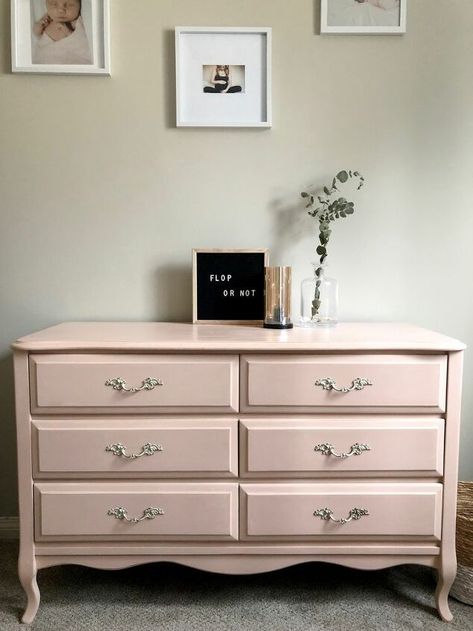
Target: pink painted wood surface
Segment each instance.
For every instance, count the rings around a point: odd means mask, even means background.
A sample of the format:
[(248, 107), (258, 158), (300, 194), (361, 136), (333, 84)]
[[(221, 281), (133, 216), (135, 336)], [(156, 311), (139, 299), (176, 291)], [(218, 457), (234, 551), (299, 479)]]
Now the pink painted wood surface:
[(445, 469), (444, 480), (442, 537), (440, 562), (438, 566), (438, 582), (436, 592), (436, 602), (440, 615), (444, 621), (451, 621), (453, 617), (448, 604), (448, 595), (456, 575), (457, 565), (455, 541), (456, 529), (456, 515), (460, 429), (461, 407), (461, 395), (463, 368), (463, 352), (451, 352), (449, 356), (449, 376), (447, 390), (446, 436), (445, 445)]
[[(58, 410), (79, 411), (83, 408), (127, 413), (132, 408), (138, 407), (144, 412), (154, 410), (172, 412), (191, 412), (195, 410), (222, 412), (238, 411), (238, 355), (207, 356), (203, 355), (92, 355), (87, 354), (71, 355), (52, 354), (48, 355), (31, 355), (30, 360), (32, 379), (32, 411), (38, 413)], [(118, 378), (124, 379), (129, 387), (140, 387), (145, 379), (149, 377), (162, 380), (163, 385), (134, 393), (116, 390), (106, 384), (106, 380)]]
[[(241, 475), (276, 473), (282, 476), (295, 473), (300, 476), (317, 476), (322, 472), (332, 475), (356, 472), (362, 475), (386, 472), (391, 474), (407, 472), (411, 475), (441, 476), (443, 469), (444, 420), (440, 418), (393, 418), (389, 417), (371, 418), (347, 417), (342, 420), (329, 418), (316, 420), (308, 419), (245, 419), (241, 421)], [(316, 445), (330, 443), (338, 454), (350, 452), (351, 445), (366, 444), (370, 450), (344, 459), (314, 451)]]
[[(448, 594), (455, 571), (455, 509), (460, 411), (462, 342), (414, 326), (383, 323), (342, 324), (331, 330), (268, 331), (258, 327), (116, 322), (112, 323), (65, 323), (23, 338), (14, 344), (17, 418), (20, 525), (19, 576), (28, 599), (23, 621), (32, 622), (39, 604), (36, 569), (68, 562), (111, 568), (158, 560), (170, 560), (213, 571), (246, 573), (265, 571), (307, 560), (321, 560), (368, 569), (412, 562), (428, 565), (438, 570), (437, 605), (442, 618), (449, 621)], [(71, 429), (106, 431), (113, 427), (131, 432), (148, 430), (147, 423), (175, 421), (162, 415), (175, 414), (176, 424), (209, 421), (201, 415), (211, 413), (214, 421), (226, 421), (216, 416), (238, 411), (240, 393), (243, 402), (248, 399), (248, 376), (243, 365), (241, 394), (238, 382), (238, 357), (240, 353), (280, 360), (295, 357), (297, 363), (289, 376), (289, 390), (295, 398), (287, 407), (279, 403), (246, 408), (239, 418), (248, 423), (258, 420), (274, 430), (273, 422), (293, 421), (293, 427), (309, 431), (306, 422), (332, 421), (325, 431), (340, 432), (365, 429), (363, 422), (383, 420), (373, 415), (388, 412), (393, 431), (405, 431), (405, 421), (443, 424), (437, 413), (444, 408), (445, 383), (442, 364), (436, 377), (432, 367), (440, 355), (449, 357), (445, 438), (444, 476), (435, 485), (427, 478), (434, 470), (407, 469), (435, 459), (436, 477), (441, 471), (441, 427), (431, 427), (416, 465), (405, 448), (401, 471), (339, 471), (336, 464), (319, 471), (276, 470), (265, 472), (257, 467), (276, 466), (272, 452), (278, 446), (273, 435), (264, 454), (261, 443), (256, 447), (249, 479), (243, 477), (240, 508), (238, 504), (238, 482), (193, 482), (189, 479), (198, 472), (148, 471), (132, 473), (78, 472), (84, 482), (38, 482), (33, 506), (33, 468), (51, 447), (37, 448), (36, 429), (49, 425), (59, 433)], [(28, 353), (37, 352), (53, 365), (58, 354), (69, 367), (76, 365), (78, 355), (86, 362), (93, 358), (92, 372), (103, 367), (101, 358), (111, 359), (121, 367), (169, 359), (176, 362), (214, 364), (230, 358), (229, 389), (216, 388), (198, 373), (195, 388), (198, 405), (189, 404), (187, 391), (177, 391), (172, 406), (145, 405), (142, 398), (125, 405), (121, 399), (105, 405), (100, 396), (90, 403), (89, 369), (80, 372), (78, 382), (70, 387), (66, 402), (53, 383), (57, 373), (45, 376), (39, 394), (51, 397), (57, 407), (35, 407), (36, 381), (29, 373)], [(406, 357), (408, 366), (390, 373), (388, 395), (420, 357), (427, 361), (411, 379), (413, 401), (410, 405), (362, 403), (360, 397), (349, 404), (300, 405), (298, 372), (310, 356), (331, 361), (341, 356), (364, 366), (369, 353), (378, 360), (386, 356)], [(157, 529), (160, 517), (132, 525), (112, 519), (115, 527), (144, 527), (140, 534), (124, 534), (95, 519), (94, 510), (101, 510), (101, 499), (126, 499), (131, 516), (138, 516), (148, 503), (140, 503), (145, 497), (168, 500), (176, 512)], [(336, 518), (358, 498), (371, 500), (376, 520), (369, 527), (363, 518), (340, 527), (350, 534), (333, 534), (338, 525), (319, 521), (320, 535), (309, 529), (313, 521), (296, 513), (307, 509), (308, 497), (338, 502), (334, 507)], [(40, 474), (65, 477), (76, 474), (62, 461), (63, 471)], [(224, 455), (210, 446), (206, 451), (209, 464)], [(270, 397), (282, 395), (264, 383), (261, 392), (253, 391), (256, 399), (269, 387)], [(180, 481), (156, 483), (160, 476), (173, 476)], [(310, 475), (327, 476), (327, 482), (310, 482)], [(65, 448), (67, 433), (57, 438), (56, 445)], [(124, 476), (119, 480), (104, 482), (99, 476)], [(229, 472), (209, 471), (204, 475), (224, 477)], [(392, 435), (384, 434), (386, 443), (398, 444)], [(348, 478), (364, 474), (365, 480), (357, 482)], [(240, 517), (243, 541), (237, 539)], [(236, 418), (227, 416), (228, 421), (234, 430)], [(211, 513), (199, 514), (201, 503)], [(296, 490), (301, 487), (313, 489), (309, 494)], [(30, 400), (37, 418), (30, 418)], [(326, 419), (313, 414), (331, 413)], [(34, 541), (34, 524), (40, 540)], [(132, 374), (140, 379), (153, 375)], [(339, 422), (353, 424), (343, 429)]]
[(76, 350), (94, 350), (173, 351), (259, 351), (296, 352), (325, 351), (362, 351), (379, 350), (438, 351), (463, 350), (466, 346), (456, 339), (409, 324), (399, 323), (340, 323), (337, 327), (316, 329), (296, 328), (284, 331), (270, 330), (255, 326), (221, 325), (194, 325), (189, 323), (119, 322), (70, 322), (57, 325), (21, 338), (12, 346), (22, 350), (33, 351)]
[(27, 603), (22, 618), (22, 622), (29, 623), (34, 619), (40, 603), (40, 595), (36, 579), (37, 573), (34, 538), (34, 515), (33, 492), (31, 446), (31, 426), (29, 412), (29, 390), (28, 357), (25, 353), (14, 351), (15, 402), (16, 410), (17, 449), (18, 453), (17, 461), (18, 473), (20, 541), (18, 563), (19, 579), (27, 598)]
[(98, 555), (102, 556), (125, 555), (151, 555), (155, 556), (166, 555), (185, 556), (194, 555), (198, 556), (217, 555), (269, 555), (274, 556), (289, 555), (294, 556), (315, 555), (375, 555), (392, 556), (401, 555), (413, 557), (421, 555), (438, 557), (440, 552), (439, 544), (435, 542), (387, 541), (376, 542), (372, 541), (362, 542), (344, 538), (342, 543), (340, 539), (317, 537), (317, 540), (290, 542), (267, 541), (227, 542), (149, 542), (145, 541), (117, 542), (43, 542), (36, 543), (36, 552), (38, 556), (79, 556)]
[[(364, 570), (377, 570), (402, 564), (412, 563), (414, 559), (410, 556), (400, 555), (396, 557), (383, 555), (374, 555), (366, 556), (345, 554), (341, 555), (310, 554), (305, 557), (290, 554), (277, 556), (246, 555), (230, 556), (223, 553), (217, 556), (190, 556), (166, 555), (155, 557), (148, 555), (120, 555), (115, 557), (89, 556), (39, 557), (38, 562), (39, 568), (43, 568), (66, 564), (74, 564), (109, 570), (126, 568), (157, 561), (171, 562), (198, 569), (215, 573), (244, 575), (261, 573), (276, 570), (295, 565), (302, 562), (326, 562)], [(416, 564), (431, 567), (437, 566), (435, 557), (418, 555), (415, 559)]]
[[(164, 473), (185, 476), (238, 476), (238, 421), (225, 418), (215, 419), (113, 419), (93, 418), (95, 419), (37, 420), (33, 421), (33, 437), (35, 472), (36, 477), (77, 477), (86, 474), (103, 477), (135, 477), (147, 474), (157, 477)], [(118, 443), (126, 446), (126, 455), (139, 454), (146, 443), (158, 445), (162, 450), (133, 459), (115, 455), (105, 448)]]
[[(46, 482), (35, 484), (35, 501), (37, 506), (35, 530), (36, 540), (78, 537), (85, 541), (88, 537), (97, 537), (126, 540), (144, 537), (148, 539), (175, 538), (238, 539), (238, 485), (227, 483), (97, 483), (61, 483)], [(118, 507), (126, 508), (129, 518), (140, 517), (146, 508), (162, 508), (165, 514), (136, 523), (130, 523), (107, 514), (109, 510)]]
[[(340, 409), (347, 407), (417, 408), (421, 411), (425, 410), (441, 412), (445, 409), (446, 355), (407, 355), (403, 354), (377, 355), (330, 355), (299, 356), (255, 355), (242, 357), (242, 376), (241, 411), (270, 410), (310, 410), (318, 407)], [(349, 387), (356, 378), (370, 379), (373, 385), (345, 393), (326, 390), (321, 386), (316, 386), (315, 381), (328, 378), (335, 379), (338, 388)]]
[[(241, 503), (245, 504), (241, 517), (240, 536), (242, 540), (254, 537), (315, 537), (322, 535), (338, 537), (399, 536), (413, 536), (437, 540), (441, 537), (441, 514), (442, 484), (423, 484), (412, 482), (403, 484), (322, 483), (318, 484), (241, 484)], [(369, 510), (369, 514), (343, 525), (323, 520), (313, 514), (315, 510), (328, 508), (334, 511), (334, 519), (347, 518), (350, 510), (356, 508)]]

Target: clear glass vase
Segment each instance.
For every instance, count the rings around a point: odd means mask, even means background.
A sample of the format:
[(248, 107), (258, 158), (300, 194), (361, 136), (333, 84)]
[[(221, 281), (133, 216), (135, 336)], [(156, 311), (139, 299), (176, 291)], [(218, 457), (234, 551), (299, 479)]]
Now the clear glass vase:
[(334, 279), (327, 276), (327, 266), (317, 263), (313, 263), (314, 269), (312, 276), (303, 280), (301, 287), (301, 317), (300, 322), (301, 326), (311, 327), (328, 326), (335, 326), (338, 321), (338, 282)]

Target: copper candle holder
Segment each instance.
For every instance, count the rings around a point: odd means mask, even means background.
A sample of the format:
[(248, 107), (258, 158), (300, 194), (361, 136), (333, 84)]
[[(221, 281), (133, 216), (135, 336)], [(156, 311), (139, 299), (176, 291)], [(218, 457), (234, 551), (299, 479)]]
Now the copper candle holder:
[(265, 328), (280, 329), (285, 329), (294, 328), (291, 319), (291, 285), (292, 269), (288, 266), (281, 266), (277, 267), (265, 267), (265, 316), (263, 325)]

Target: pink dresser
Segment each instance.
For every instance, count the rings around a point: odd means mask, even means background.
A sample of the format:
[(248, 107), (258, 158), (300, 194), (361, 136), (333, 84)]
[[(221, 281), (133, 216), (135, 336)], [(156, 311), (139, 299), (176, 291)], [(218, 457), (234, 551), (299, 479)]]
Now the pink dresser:
[(436, 601), (441, 618), (451, 620), (447, 594), (456, 574), (455, 519), (463, 343), (414, 326), (395, 324), (342, 324), (333, 329), (277, 331), (241, 326), (114, 322), (62, 324), (22, 338), (13, 344), (17, 416), (20, 520), (19, 577), (29, 600), (22, 621), (32, 623), (39, 606), (37, 569), (68, 563), (111, 569), (158, 561), (171, 561), (214, 572), (243, 574), (262, 572), (312, 560), (330, 562), (356, 568), (377, 569), (410, 562), (438, 570)]

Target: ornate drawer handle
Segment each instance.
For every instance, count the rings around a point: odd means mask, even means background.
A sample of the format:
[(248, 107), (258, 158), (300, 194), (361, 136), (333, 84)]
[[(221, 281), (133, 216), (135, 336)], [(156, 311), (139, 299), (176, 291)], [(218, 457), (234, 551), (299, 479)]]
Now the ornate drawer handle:
[(332, 390), (338, 392), (345, 393), (356, 390), (363, 390), (365, 386), (372, 386), (373, 384), (371, 380), (363, 378), (357, 377), (352, 382), (351, 386), (347, 387), (343, 387), (339, 388), (336, 384), (335, 380), (331, 378), (325, 378), (316, 380), (314, 386), (321, 386), (325, 390), (331, 391)]
[(164, 515), (164, 511), (162, 508), (158, 508), (148, 507), (143, 510), (143, 515), (140, 517), (129, 518), (127, 515), (127, 510), (122, 507), (116, 507), (108, 510), (107, 515), (113, 516), (117, 519), (135, 523), (142, 521), (146, 519), (155, 519), (159, 515)]
[(141, 453), (135, 454), (133, 453), (129, 455), (126, 452), (127, 447), (119, 442), (114, 444), (110, 445), (105, 448), (105, 451), (110, 452), (117, 456), (126, 458), (127, 459), (135, 459), (144, 456), (150, 456), (159, 451), (163, 451), (163, 447), (159, 444), (155, 444), (147, 443), (141, 447)]
[(339, 454), (334, 451), (334, 446), (327, 442), (327, 443), (318, 444), (314, 447), (314, 451), (319, 452), (325, 456), (333, 456), (337, 458), (345, 459), (354, 456), (359, 456), (364, 452), (372, 450), (369, 445), (365, 444), (354, 443), (350, 448), (350, 452), (343, 452)]
[(319, 517), (323, 520), (328, 521), (330, 520), (334, 522), (342, 525), (348, 523), (353, 520), (358, 520), (365, 515), (369, 515), (369, 511), (366, 509), (361, 509), (355, 507), (349, 511), (348, 517), (346, 518), (337, 519), (333, 518), (333, 511), (328, 508), (323, 508), (315, 510), (313, 514), (314, 516)]
[(128, 387), (125, 380), (119, 377), (115, 378), (109, 379), (105, 382), (105, 386), (111, 386), (114, 390), (130, 392), (132, 393), (144, 390), (153, 390), (157, 386), (162, 386), (164, 385), (162, 380), (149, 377), (145, 378), (142, 382), (142, 385), (138, 387)]

